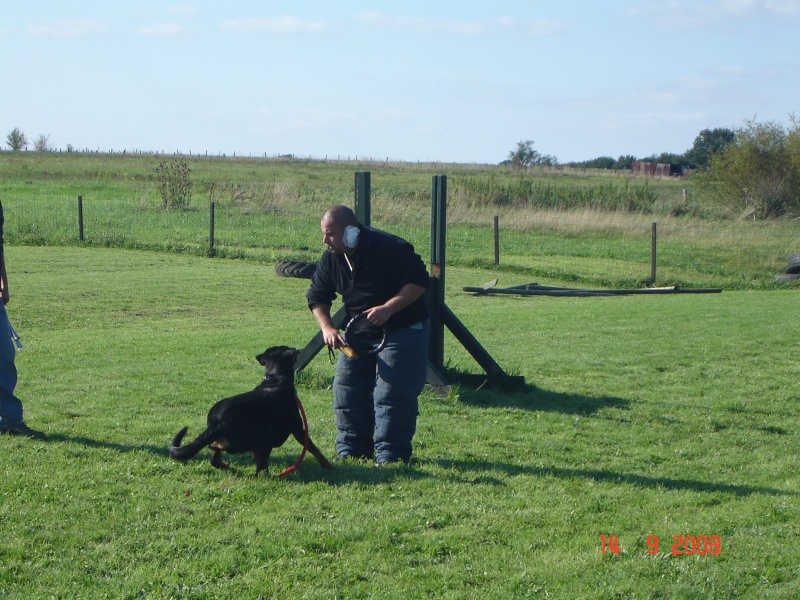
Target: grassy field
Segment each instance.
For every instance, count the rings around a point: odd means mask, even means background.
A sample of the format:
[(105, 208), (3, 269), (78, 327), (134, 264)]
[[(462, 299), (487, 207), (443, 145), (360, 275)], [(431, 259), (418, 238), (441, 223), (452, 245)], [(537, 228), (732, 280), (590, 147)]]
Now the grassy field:
[[(497, 277), (497, 270), (455, 265), (448, 269), (447, 304), (507, 371), (526, 377), (526, 388), (515, 392), (457, 387), (446, 397), (424, 393), (414, 466), (381, 468), (355, 462), (325, 473), (311, 458), (286, 479), (273, 476), (296, 459), (300, 446), (290, 443), (274, 453), (272, 475), (256, 478), (249, 457), (234, 457), (235, 472), (217, 472), (203, 456), (182, 465), (167, 458), (167, 443), (182, 425), (199, 432), (209, 406), (218, 398), (253, 387), (261, 375), (253, 356), (272, 344), (304, 345), (316, 330), (302, 298), (308, 281), (276, 277), (268, 260), (216, 260), (192, 255), (91, 247), (11, 245), (7, 250), (12, 292), (8, 313), (26, 345), (17, 358), (28, 423), (48, 433), (45, 442), (0, 436), (0, 596), (13, 599), (48, 598), (796, 598), (800, 585), (800, 479), (796, 465), (800, 411), (796, 290), (726, 291), (721, 294), (584, 298), (473, 297), (460, 288)], [(302, 374), (300, 390), (316, 441), (325, 454), (333, 455), (332, 365), (320, 354)], [(453, 371), (481, 371), (451, 336), (446, 338), (447, 363)], [(619, 551), (603, 550), (604, 536), (618, 541)]]
[[(320, 252), (319, 215), (330, 203), (352, 203), (354, 171), (367, 169), (372, 175), (372, 223), (410, 239), (425, 258), (429, 257), (431, 176), (440, 172), (448, 175), (447, 261), (451, 266), (487, 269), (513, 283), (566, 281), (573, 285), (620, 288), (650, 285), (739, 289), (797, 289), (797, 284), (775, 283), (775, 276), (785, 271), (787, 257), (800, 249), (797, 220), (760, 221), (694, 217), (712, 212), (709, 207), (692, 207), (691, 180), (634, 178), (600, 172), (536, 171), (524, 174), (487, 166), (345, 163), (318, 161), (184, 157), (190, 165), (194, 192), (188, 209), (162, 210), (155, 166), (171, 157), (45, 153), (0, 153), (0, 195), (7, 213), (6, 241), (12, 245), (73, 245), (146, 249), (270, 262), (280, 259), (316, 260)], [(656, 281), (651, 282), (652, 223), (657, 223)], [(84, 238), (80, 240), (77, 196), (83, 198)], [(214, 249), (210, 243), (210, 202), (215, 204)], [(499, 261), (495, 261), (494, 217), (499, 223)]]

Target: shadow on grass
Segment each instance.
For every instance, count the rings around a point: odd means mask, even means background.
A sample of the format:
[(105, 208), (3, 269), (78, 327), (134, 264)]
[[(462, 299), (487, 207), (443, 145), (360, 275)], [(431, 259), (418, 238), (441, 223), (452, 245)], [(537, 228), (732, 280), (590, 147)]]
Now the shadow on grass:
[[(286, 478), (304, 482), (319, 481), (332, 485), (342, 485), (357, 482), (372, 484), (390, 483), (399, 480), (417, 480), (438, 477), (424, 470), (425, 464), (433, 464), (448, 471), (447, 477), (462, 483), (504, 486), (504, 476), (526, 475), (570, 479), (577, 478), (642, 487), (732, 494), (738, 496), (748, 496), (756, 494), (774, 496), (799, 496), (797, 492), (768, 487), (739, 485), (715, 482), (649, 476), (592, 469), (577, 469), (558, 467), (534, 467), (513, 465), (495, 461), (434, 459), (421, 462), (412, 461), (411, 465), (400, 464), (377, 467), (370, 461), (348, 461), (337, 464), (334, 471), (323, 470), (314, 460), (307, 457), (300, 469)], [(85, 437), (54, 433), (48, 435), (45, 441), (74, 443), (89, 448), (99, 448), (122, 453), (139, 452), (148, 452), (165, 458), (169, 457), (167, 445), (157, 446), (150, 444), (131, 445), (97, 440)], [(231, 477), (254, 478), (254, 466), (247, 453), (234, 455), (226, 455), (233, 469), (225, 472)], [(274, 477), (295, 460), (279, 458), (271, 465), (270, 476)], [(208, 462), (208, 453), (201, 451), (193, 460)]]
[(169, 455), (167, 442), (162, 446), (157, 446), (150, 444), (142, 444), (136, 445), (98, 440), (81, 436), (75, 436), (58, 433), (48, 433), (44, 441), (53, 442), (63, 442), (79, 444), (89, 448), (97, 448), (111, 450), (122, 453), (145, 451), (161, 456), (168, 457)]
[(459, 397), (462, 403), (469, 406), (484, 407), (510, 407), (534, 411), (559, 412), (559, 413), (588, 415), (596, 413), (601, 409), (610, 408), (626, 409), (630, 405), (630, 401), (622, 398), (610, 396), (591, 397), (542, 389), (532, 385), (524, 384), (510, 389), (490, 387), (473, 390), (466, 388), (460, 388)]
[[(335, 485), (347, 484), (357, 482), (377, 484), (390, 482), (399, 479), (416, 479), (432, 477), (429, 473), (417, 469), (414, 465), (391, 465), (384, 467), (377, 467), (370, 461), (348, 461), (338, 464), (333, 471), (324, 470), (311, 455), (307, 454), (300, 468), (285, 478), (304, 482), (323, 481)], [(147, 452), (164, 458), (169, 459), (168, 443), (158, 446), (150, 444), (126, 444), (58, 433), (50, 433), (43, 441), (76, 444), (86, 448), (107, 450), (122, 454), (129, 453)], [(195, 456), (184, 462), (174, 461), (178, 464), (187, 464), (191, 462), (205, 463), (210, 472), (225, 472), (227, 477), (247, 479), (259, 477), (255, 472), (255, 466), (250, 453), (224, 454), (224, 460), (232, 466), (229, 470), (219, 471), (209, 464), (210, 451), (204, 448)], [(273, 453), (269, 474), (261, 477), (275, 477), (287, 467), (295, 463), (302, 448), (293, 442), (287, 442), (282, 448), (287, 452)]]
[[(513, 465), (490, 461), (436, 460), (431, 461), (444, 469), (468, 473), (488, 471), (501, 472), (507, 475), (529, 475), (543, 477), (554, 477), (568, 479), (585, 479), (601, 482), (608, 482), (647, 488), (662, 488), (666, 490), (683, 490), (732, 494), (738, 496), (748, 496), (756, 494), (775, 496), (799, 496), (798, 492), (768, 487), (739, 485), (717, 482), (710, 482), (687, 479), (678, 479), (666, 477), (653, 477), (635, 474), (614, 472), (595, 469), (577, 469), (558, 467), (530, 467)], [(477, 479), (473, 477), (470, 481)]]
[[(151, 444), (125, 444), (114, 442), (98, 440), (81, 436), (54, 433), (48, 435), (44, 441), (53, 442), (63, 442), (76, 444), (89, 448), (110, 450), (119, 453), (148, 452), (157, 456), (169, 458), (168, 441), (158, 446)], [(230, 464), (232, 468), (228, 472), (233, 475), (252, 475), (255, 471), (255, 465), (249, 452), (235, 454), (223, 453), (224, 460)], [(277, 474), (295, 461), (298, 456), (292, 457), (289, 453), (286, 457), (274, 455), (270, 471)], [(203, 448), (198, 454), (186, 461), (174, 461), (178, 464), (192, 462), (202, 462), (209, 463), (210, 450)], [(294, 450), (300, 455), (302, 447), (293, 442), (285, 444), (285, 448), (290, 452)], [(303, 464), (307, 462), (316, 464), (316, 460), (309, 454), (305, 458)], [(209, 468), (213, 469), (209, 464)]]

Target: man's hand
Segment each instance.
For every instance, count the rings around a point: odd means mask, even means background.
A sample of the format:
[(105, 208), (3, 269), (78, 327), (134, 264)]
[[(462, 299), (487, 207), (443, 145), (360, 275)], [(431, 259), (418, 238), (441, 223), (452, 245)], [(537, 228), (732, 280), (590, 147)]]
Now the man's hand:
[(325, 344), (332, 348), (336, 348), (347, 345), (339, 331), (334, 326), (322, 328), (321, 330)]
[(337, 329), (333, 324), (330, 313), (330, 306), (318, 304), (311, 307), (311, 310), (318, 324), (324, 340), (325, 344), (332, 348), (335, 348), (346, 345), (345, 341)]
[(391, 310), (384, 305), (374, 307), (365, 311), (367, 320), (374, 325), (381, 326), (387, 322), (393, 313)]
[(366, 317), (369, 322), (377, 326), (383, 326), (392, 316), (418, 299), (425, 293), (425, 288), (412, 283), (403, 286), (396, 295), (383, 304), (366, 310)]

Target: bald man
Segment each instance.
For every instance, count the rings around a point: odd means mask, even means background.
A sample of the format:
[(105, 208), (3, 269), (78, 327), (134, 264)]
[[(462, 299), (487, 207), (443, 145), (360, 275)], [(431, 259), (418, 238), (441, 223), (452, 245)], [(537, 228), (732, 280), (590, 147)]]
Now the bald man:
[(333, 300), (340, 294), (349, 319), (363, 312), (370, 323), (384, 328), (387, 333), (385, 347), (378, 354), (350, 357), (339, 351), (334, 382), (334, 411), (337, 430), (336, 448), (339, 458), (374, 459), (377, 464), (410, 461), (418, 413), (418, 397), (425, 384), (427, 369), (427, 352), (430, 327), (427, 304), (424, 295), (430, 279), (425, 264), (409, 242), (397, 236), (360, 224), (352, 210), (344, 205), (335, 205), (326, 210), (321, 219), (322, 240), (327, 247), (321, 258), (306, 295), (309, 307), (319, 326), (326, 344), (333, 349), (346, 345), (342, 333), (332, 324), (331, 311)]

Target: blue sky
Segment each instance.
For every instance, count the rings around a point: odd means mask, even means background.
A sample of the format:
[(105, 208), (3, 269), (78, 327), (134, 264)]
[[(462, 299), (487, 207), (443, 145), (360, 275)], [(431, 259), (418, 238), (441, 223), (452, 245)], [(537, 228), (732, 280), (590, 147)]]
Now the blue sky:
[(0, 135), (20, 127), (30, 140), (44, 133), (54, 148), (165, 151), (266, 156), (291, 153), (303, 157), (364, 157), (393, 160), (495, 163), (504, 160), (520, 140), (534, 140), (536, 150), (565, 162), (631, 154), (640, 158), (664, 151), (683, 153), (703, 128), (739, 127), (746, 118), (787, 124), (800, 105), (800, 0), (492, 1), (243, 1), (36, 1), (0, 0)]

